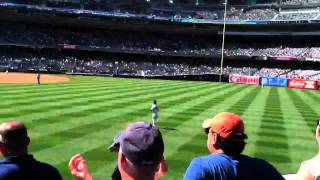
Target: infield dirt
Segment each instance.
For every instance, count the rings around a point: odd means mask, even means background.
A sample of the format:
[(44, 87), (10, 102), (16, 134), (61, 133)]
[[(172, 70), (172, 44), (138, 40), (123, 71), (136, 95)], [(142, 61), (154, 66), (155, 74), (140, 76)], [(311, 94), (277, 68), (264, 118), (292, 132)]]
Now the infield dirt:
[[(27, 73), (14, 73), (8, 72), (10, 73), (0, 73), (0, 83), (13, 84), (37, 84), (37, 74)], [(54, 83), (67, 82), (71, 80), (67, 77), (62, 75), (55, 75), (45, 74), (41, 74), (40, 79), (41, 84)]]

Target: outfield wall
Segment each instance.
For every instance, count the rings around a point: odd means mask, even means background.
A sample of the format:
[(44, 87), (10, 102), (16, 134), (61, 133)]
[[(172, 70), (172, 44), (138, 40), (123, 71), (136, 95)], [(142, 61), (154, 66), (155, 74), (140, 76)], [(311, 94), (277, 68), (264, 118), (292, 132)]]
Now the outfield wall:
[(259, 85), (260, 79), (259, 77), (255, 76), (250, 76), (234, 75), (229, 75), (229, 82), (233, 83), (244, 84)]
[[(170, 75), (166, 75), (160, 76), (162, 75), (156, 76), (158, 75), (152, 76), (142, 76), (124, 75), (113, 75), (113, 77), (123, 77), (136, 78), (151, 79), (155, 79), (172, 80), (183, 80), (200, 81), (213, 81), (218, 82), (220, 77), (219, 75), (215, 74), (204, 74), (200, 75), (174, 75), (176, 76)], [(223, 75), (221, 79), (222, 82), (228, 82), (228, 78), (230, 78), (226, 75)]]
[(256, 85), (269, 86), (282, 87), (293, 88), (306, 89), (313, 90), (320, 89), (320, 80), (317, 81), (309, 80), (294, 78), (290, 79), (286, 78), (274, 77), (264, 77), (250, 76), (234, 75), (230, 75), (229, 78), (229, 83), (236, 83), (245, 84)]
[[(243, 84), (267, 86), (279, 87), (296, 88), (313, 90), (320, 89), (320, 80), (316, 81), (300, 79), (296, 78), (292, 79), (276, 77), (264, 77), (254, 76), (232, 75), (224, 75), (221, 79), (222, 82), (227, 82), (232, 83)], [(71, 75), (82, 75), (103, 76), (107, 76), (118, 77), (129, 78), (152, 79), (175, 80), (181, 80), (204, 81), (213, 81), (218, 82), (220, 77), (219, 75), (213, 74), (191, 75), (186, 75), (164, 76), (143, 76), (129, 75), (101, 74), (79, 73), (68, 73)]]

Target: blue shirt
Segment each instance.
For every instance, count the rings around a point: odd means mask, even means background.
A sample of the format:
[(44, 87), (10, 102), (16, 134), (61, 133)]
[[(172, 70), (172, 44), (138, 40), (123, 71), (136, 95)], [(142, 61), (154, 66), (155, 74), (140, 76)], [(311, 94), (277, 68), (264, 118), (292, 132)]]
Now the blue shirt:
[(270, 164), (263, 160), (243, 155), (233, 159), (228, 156), (224, 154), (212, 154), (210, 155), (193, 159), (187, 170), (183, 180), (283, 180), (282, 175)]
[(262, 180), (284, 180), (283, 176), (278, 172), (278, 170), (269, 163), (264, 160), (247, 156), (243, 155), (238, 156), (240, 157), (234, 158), (239, 161), (237, 179), (240, 180), (245, 180), (245, 179), (249, 180), (253, 180), (257, 179)]
[(36, 180), (62, 180), (62, 178), (58, 170), (54, 167), (48, 164), (40, 162), (34, 159), (32, 155), (22, 155), (20, 156), (16, 156), (6, 157), (2, 160), (0, 162), (0, 180), (21, 180), (25, 179)]
[(184, 180), (224, 180), (229, 179), (227, 180), (232, 180), (236, 179), (237, 171), (237, 167), (238, 161), (234, 160), (233, 160), (226, 155), (224, 154), (210, 154), (210, 155), (193, 159), (191, 163), (188, 168), (184, 177)]

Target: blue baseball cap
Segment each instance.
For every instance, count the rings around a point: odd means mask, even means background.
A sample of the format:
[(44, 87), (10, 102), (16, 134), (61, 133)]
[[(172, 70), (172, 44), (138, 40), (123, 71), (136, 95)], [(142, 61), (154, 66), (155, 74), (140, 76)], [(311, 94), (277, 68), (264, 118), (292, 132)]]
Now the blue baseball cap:
[(150, 123), (145, 121), (140, 121), (129, 125), (125, 131), (121, 132), (117, 139), (120, 144), (121, 149), (126, 158), (136, 165), (147, 166), (156, 165), (160, 163), (163, 158), (164, 148), (164, 144), (161, 133), (158, 127), (154, 126)]

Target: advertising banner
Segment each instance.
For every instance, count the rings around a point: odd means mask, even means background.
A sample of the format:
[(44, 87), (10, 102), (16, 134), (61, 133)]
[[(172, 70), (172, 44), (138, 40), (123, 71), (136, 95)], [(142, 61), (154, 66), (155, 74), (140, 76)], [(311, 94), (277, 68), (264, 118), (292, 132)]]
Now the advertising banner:
[(289, 79), (288, 83), (288, 87), (293, 88), (309, 89), (317, 89), (317, 85), (316, 81), (307, 80), (299, 79)]
[(260, 84), (264, 86), (274, 86), (287, 87), (288, 85), (288, 79), (286, 78), (282, 78), (274, 77), (276, 78), (266, 77), (262, 77), (260, 80)]
[(320, 61), (320, 59), (318, 58), (308, 58), (307, 56), (306, 61)]
[(317, 83), (318, 84), (318, 88), (320, 91), (320, 81), (319, 79)]
[(259, 85), (259, 79), (261, 78), (254, 76), (248, 76), (234, 75), (230, 75), (229, 78), (229, 82), (233, 83), (246, 84)]
[(273, 56), (272, 58), (273, 60), (286, 61), (291, 61), (295, 59), (294, 57), (290, 56)]
[(78, 47), (78, 45), (62, 44), (60, 44), (58, 45), (64, 49), (77, 49)]

